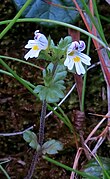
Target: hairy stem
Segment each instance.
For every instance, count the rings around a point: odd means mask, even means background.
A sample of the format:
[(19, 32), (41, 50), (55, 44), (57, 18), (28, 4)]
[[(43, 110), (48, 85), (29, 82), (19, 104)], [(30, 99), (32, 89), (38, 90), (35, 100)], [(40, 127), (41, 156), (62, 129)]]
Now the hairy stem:
[[(45, 123), (46, 109), (46, 100), (44, 100), (42, 104), (42, 108), (41, 113), (40, 121), (39, 136), (39, 143), (41, 147), (42, 147), (43, 142), (44, 138), (44, 131)], [(27, 179), (31, 179), (33, 175), (36, 165), (38, 162), (39, 157), (42, 155), (42, 148), (41, 149), (39, 152), (35, 151), (32, 161), (30, 168), (26, 177), (24, 178)]]
[(39, 156), (40, 156), (38, 152), (36, 150), (35, 153), (33, 157), (31, 165), (29, 171), (28, 169), (28, 173), (27, 176), (23, 179), (31, 179), (33, 175), (36, 165), (38, 161)]
[(42, 104), (42, 108), (40, 122), (39, 135), (39, 144), (42, 146), (44, 138), (44, 131), (45, 123), (46, 109), (46, 100), (44, 100)]

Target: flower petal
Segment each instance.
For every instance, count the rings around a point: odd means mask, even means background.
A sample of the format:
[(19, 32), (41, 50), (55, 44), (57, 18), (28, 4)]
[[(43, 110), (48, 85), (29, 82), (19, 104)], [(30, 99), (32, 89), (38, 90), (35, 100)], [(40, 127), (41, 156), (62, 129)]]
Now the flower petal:
[(71, 70), (72, 70), (74, 65), (74, 61), (72, 60), (71, 60), (68, 65), (68, 69)]
[(45, 50), (48, 46), (48, 41), (46, 37), (42, 34), (42, 35), (38, 40), (41, 48)]
[(34, 57), (38, 57), (41, 50), (37, 50), (34, 55)]
[(75, 42), (72, 42), (68, 49), (67, 53), (69, 54), (70, 53), (75, 50), (78, 50), (79, 43), (77, 41), (73, 41)]
[(82, 62), (87, 65), (91, 65), (90, 60), (91, 62), (91, 58), (87, 55), (83, 53), (79, 53), (79, 57), (80, 57)]
[(85, 48), (86, 47), (85, 42), (80, 40), (79, 43), (78, 49), (79, 51), (83, 51)]
[(35, 50), (31, 49), (24, 57), (27, 61), (28, 58), (38, 57), (39, 53), (41, 50)]
[(34, 34), (36, 35), (34, 37), (35, 41), (39, 43), (40, 48), (45, 50), (48, 46), (48, 41), (46, 37), (44, 37), (46, 36), (40, 33), (39, 33), (38, 29), (37, 32), (36, 30)]
[(25, 48), (32, 48), (35, 44), (36, 46), (36, 41), (34, 40), (29, 40), (27, 45), (25, 45)]
[(67, 57), (65, 61), (64, 60), (64, 65), (68, 67), (69, 70), (72, 70), (74, 65), (74, 60), (73, 62), (72, 58)]
[(34, 33), (34, 35), (37, 35), (39, 32), (39, 30), (36, 30)]
[(64, 65), (67, 66), (68, 66), (69, 60), (68, 56), (64, 62)]
[(27, 61), (29, 59), (27, 58), (31, 58), (30, 57), (33, 52), (32, 48), (24, 57)]
[(76, 71), (78, 75), (85, 74), (85, 70), (81, 62), (77, 62), (75, 63)]

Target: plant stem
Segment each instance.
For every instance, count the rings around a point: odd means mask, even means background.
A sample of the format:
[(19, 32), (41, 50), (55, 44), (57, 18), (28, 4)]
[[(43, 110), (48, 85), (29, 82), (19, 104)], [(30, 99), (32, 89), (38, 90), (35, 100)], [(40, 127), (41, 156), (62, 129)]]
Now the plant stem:
[(40, 156), (38, 152), (35, 151), (35, 153), (33, 157), (31, 165), (29, 171), (28, 169), (28, 173), (27, 176), (23, 179), (31, 179), (33, 175), (36, 165), (38, 161), (39, 156)]
[[(101, 30), (103, 29), (100, 28), (101, 24), (101, 22), (98, 26), (96, 20), (95, 19), (92, 15), (91, 12), (86, 3), (84, 0), (81, 0), (82, 3), (84, 7), (87, 14), (89, 15), (90, 19), (94, 25), (98, 32), (103, 41), (107, 44), (107, 43), (104, 36), (103, 35), (103, 34)], [(95, 9), (96, 11), (96, 6), (94, 1)], [(97, 14), (96, 13), (96, 15), (97, 15)], [(98, 20), (99, 20), (99, 19), (98, 18)]]
[[(33, 88), (35, 88), (35, 86), (29, 82), (23, 79), (16, 74), (2, 59), (0, 59), (0, 62), (2, 66), (6, 68), (9, 72), (2, 70), (0, 70), (0, 73), (3, 73), (15, 78), (15, 79), (21, 83), (24, 87), (30, 91), (30, 93), (32, 93), (35, 97), (39, 97), (38, 96), (37, 94), (33, 92)], [(56, 115), (63, 121), (63, 117), (56, 111), (48, 104), (47, 105), (49, 109), (49, 110), (54, 111), (52, 112)], [(66, 122), (65, 124), (67, 125)]]
[(44, 100), (42, 104), (42, 109), (41, 113), (40, 122), (39, 135), (39, 143), (41, 146), (41, 148), (43, 143), (44, 137), (44, 131), (45, 123), (46, 109), (46, 100)]
[(82, 176), (90, 179), (99, 179), (97, 177), (89, 175), (88, 173), (79, 171), (67, 166), (68, 165), (65, 165), (57, 161), (52, 159), (47, 156), (43, 156), (43, 159), (47, 160), (47, 161), (52, 163), (56, 165), (61, 167), (62, 168), (66, 169), (68, 171), (73, 171)]
[(34, 64), (20, 59), (7, 56), (0, 55), (1, 60), (3, 58), (4, 59), (16, 61), (22, 63), (29, 65), (38, 69), (43, 70), (43, 68), (38, 66)]
[[(82, 33), (88, 36), (89, 36), (94, 39), (98, 42), (105, 48), (110, 51), (110, 47), (107, 45), (101, 40), (91, 33), (87, 32), (87, 31), (82, 29), (82, 28), (77, 27), (77, 26), (62, 22), (53, 20), (46, 19), (34, 18), (21, 18), (23, 19), (19, 19), (15, 22), (44, 22), (53, 23), (58, 25), (67, 27), (81, 32)], [(13, 20), (5, 20), (7, 21), (2, 21), (1, 20), (0, 25), (8, 23), (12, 21)]]
[(8, 25), (0, 34), (0, 39), (8, 32), (17, 20), (22, 14), (24, 11), (29, 5), (32, 1), (33, 0), (27, 0), (26, 2), (20, 10), (13, 19)]
[(44, 138), (44, 132), (45, 122), (46, 108), (46, 100), (44, 100), (42, 104), (42, 108), (41, 113), (40, 121), (39, 136), (39, 143), (41, 147), (41, 150), (39, 152), (35, 151), (35, 154), (34, 154), (30, 168), (28, 171), (28, 173), (26, 177), (24, 178), (27, 179), (31, 179), (33, 175), (36, 165), (38, 161), (38, 159), (42, 154), (42, 146)]
[(2, 166), (1, 164), (0, 166), (0, 170), (3, 172), (7, 179), (11, 179), (8, 174)]
[[(84, 112), (84, 108), (85, 98), (86, 84), (87, 74), (87, 70), (86, 73), (84, 75), (83, 85), (82, 92), (82, 98), (81, 107), (81, 111)], [(87, 56), (89, 53), (91, 40), (91, 37), (89, 37), (88, 40), (87, 52)]]

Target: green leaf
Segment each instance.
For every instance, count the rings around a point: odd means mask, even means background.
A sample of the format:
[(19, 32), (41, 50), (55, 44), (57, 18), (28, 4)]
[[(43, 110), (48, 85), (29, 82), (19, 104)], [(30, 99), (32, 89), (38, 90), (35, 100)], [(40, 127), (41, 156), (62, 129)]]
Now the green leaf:
[(66, 77), (67, 73), (67, 71), (64, 71), (56, 73), (55, 77), (54, 78), (54, 82), (61, 81), (61, 79), (64, 79)]
[(38, 85), (34, 90), (35, 93), (39, 93), (43, 88), (43, 86), (42, 85)]
[[(104, 177), (104, 173), (101, 167), (97, 162), (95, 159), (91, 159), (93, 160), (90, 160), (86, 166), (85, 166), (83, 171), (93, 176), (95, 176), (99, 178), (103, 178)], [(110, 175), (110, 159), (109, 158), (99, 157), (100, 160), (103, 165), (103, 167), (108, 174)]]
[(37, 139), (37, 137), (35, 133), (30, 131), (25, 131), (23, 134), (23, 139), (27, 142), (31, 142), (32, 139)]
[(42, 149), (43, 147), (42, 153), (44, 154), (48, 153), (46, 154), (54, 154), (59, 153), (57, 152), (63, 149), (63, 144), (59, 141), (57, 141), (53, 139), (53, 140), (48, 141), (43, 144)]
[(23, 138), (28, 144), (29, 142), (29, 146), (32, 148), (37, 150), (37, 152), (40, 147), (39, 143), (38, 145), (37, 137), (35, 133), (30, 131), (25, 131), (23, 134)]
[(44, 59), (48, 61), (50, 61), (54, 63), (56, 63), (63, 64), (66, 57), (67, 51), (68, 46), (69, 46), (72, 41), (72, 40), (71, 36), (67, 36), (63, 39), (62, 37), (58, 45), (56, 47), (53, 41), (49, 35), (48, 42), (48, 48), (46, 50), (42, 50), (39, 55), (37, 59)]
[[(33, 0), (29, 7), (24, 11), (23, 16), (28, 17), (28, 18), (33, 17), (45, 19), (57, 20), (63, 22), (74, 24), (75, 23), (79, 20), (79, 12), (77, 11), (75, 6), (72, 0), (50, 0), (46, 2), (47, 1), (39, 0)], [(17, 8), (17, 10), (21, 10), (20, 9), (26, 1), (27, 0), (13, 0)], [(77, 2), (82, 10), (83, 7), (83, 3), (82, 5), (81, 0), (77, 0)], [(54, 27), (54, 24), (50, 23), (41, 23), (44, 25), (51, 26), (53, 25)], [(87, 2), (87, 0), (84, 1)], [(48, 2), (50, 3), (47, 3)]]
[(56, 56), (54, 55), (58, 53), (55, 53), (55, 49), (57, 48), (54, 43), (50, 36), (48, 38), (48, 48), (45, 50), (41, 50), (37, 59), (43, 59), (49, 61), (54, 61), (55, 57)]
[(58, 65), (55, 71), (54, 76), (52, 71), (53, 71), (54, 66), (51, 62), (47, 67), (47, 69), (43, 70), (43, 74), (44, 82), (45, 86), (41, 85), (36, 86), (34, 90), (34, 93), (38, 93), (38, 95), (40, 99), (41, 100), (45, 100), (49, 103), (52, 103), (57, 102), (62, 98), (64, 97), (64, 92), (65, 88), (64, 84), (64, 80), (67, 74), (66, 67), (65, 69), (64, 65)]
[(38, 151), (40, 149), (40, 145), (38, 144), (39, 143), (34, 140), (32, 140), (29, 144), (30, 147), (37, 150)]
[(63, 39), (62, 37), (60, 41), (59, 40), (58, 48), (59, 48), (63, 50), (67, 50), (66, 49), (68, 46), (69, 45), (72, 43), (72, 37), (71, 36), (67, 36)]

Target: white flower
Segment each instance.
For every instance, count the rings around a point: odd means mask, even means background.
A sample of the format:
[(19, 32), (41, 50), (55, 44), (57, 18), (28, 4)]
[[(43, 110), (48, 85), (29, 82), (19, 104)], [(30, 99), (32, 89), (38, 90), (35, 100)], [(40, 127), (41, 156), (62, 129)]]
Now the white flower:
[(67, 51), (67, 56), (65, 62), (64, 60), (64, 65), (68, 67), (69, 70), (71, 70), (75, 67), (76, 72), (78, 75), (85, 74), (85, 72), (86, 72), (84, 67), (83, 64), (88, 65), (92, 64), (90, 62), (91, 58), (87, 55), (83, 53), (80, 52), (83, 51), (85, 48), (85, 42), (83, 41), (78, 41), (80, 42), (74, 41), (69, 47)]
[(48, 46), (48, 40), (47, 39), (43, 34), (39, 33), (39, 30), (38, 30), (33, 34), (35, 34), (34, 39), (35, 40), (29, 40), (27, 46), (26, 44), (25, 48), (30, 49), (31, 47), (31, 50), (23, 57), (27, 60), (30, 56), (30, 58), (37, 57), (38, 57), (39, 54), (41, 50), (46, 50)]

